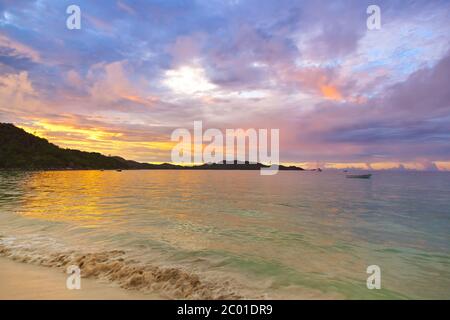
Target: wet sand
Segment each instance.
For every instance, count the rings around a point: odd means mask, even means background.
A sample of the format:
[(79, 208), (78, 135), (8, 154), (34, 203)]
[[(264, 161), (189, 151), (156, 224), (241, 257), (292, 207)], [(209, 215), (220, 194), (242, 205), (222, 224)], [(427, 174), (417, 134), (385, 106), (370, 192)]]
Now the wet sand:
[(155, 294), (146, 294), (131, 290), (126, 290), (109, 283), (91, 279), (81, 279), (81, 290), (67, 290), (66, 285), (67, 275), (57, 269), (17, 262), (11, 260), (6, 258), (0, 257), (0, 300), (14, 300), (21, 299), (34, 300), (39, 299), (50, 300), (54, 299), (73, 300), (78, 300), (82, 299), (91, 300), (102, 300), (111, 299), (115, 300), (144, 299), (161, 299), (161, 297)]

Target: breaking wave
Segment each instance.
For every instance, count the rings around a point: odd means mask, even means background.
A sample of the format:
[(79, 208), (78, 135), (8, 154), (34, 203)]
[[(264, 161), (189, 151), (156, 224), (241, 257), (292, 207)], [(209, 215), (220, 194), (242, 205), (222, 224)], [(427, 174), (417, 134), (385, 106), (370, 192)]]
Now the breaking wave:
[(81, 252), (73, 250), (50, 251), (46, 249), (35, 247), (29, 243), (19, 241), (14, 238), (0, 237), (0, 256), (6, 257), (18, 262), (27, 263), (61, 269), (64, 273), (69, 265), (77, 265), (81, 270), (81, 276), (85, 278), (102, 279), (116, 283), (125, 289), (138, 290), (144, 292), (155, 292), (168, 299), (241, 299), (246, 298), (238, 292), (229, 281), (214, 282), (210, 280), (203, 279), (197, 274), (185, 270), (181, 267), (163, 267), (140, 262), (134, 259), (129, 259), (125, 251), (119, 250), (92, 252)]

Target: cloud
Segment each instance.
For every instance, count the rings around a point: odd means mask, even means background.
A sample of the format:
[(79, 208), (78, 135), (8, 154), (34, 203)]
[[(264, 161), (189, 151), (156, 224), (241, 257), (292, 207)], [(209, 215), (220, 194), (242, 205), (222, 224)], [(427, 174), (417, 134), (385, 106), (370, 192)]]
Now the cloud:
[(123, 10), (129, 14), (135, 14), (136, 12), (134, 8), (133, 10), (133, 8), (122, 1), (118, 0), (120, 1), (117, 1), (117, 6), (122, 10)]
[(340, 100), (342, 99), (342, 95), (338, 90), (336, 87), (328, 85), (324, 85), (320, 87), (320, 89), (323, 94), (325, 98), (333, 100)]
[[(384, 166), (390, 164), (431, 168), (430, 162), (443, 169), (449, 160), (449, 78), (448, 1), (378, 1), (382, 11), (382, 30), (370, 31), (366, 28), (366, 9), (371, 1), (258, 1), (172, 1), (116, 0), (112, 6), (104, 6), (98, 1), (79, 1), (84, 21), (81, 31), (66, 30), (65, 1), (2, 1), (0, 5), (0, 112), (2, 118), (35, 127), (64, 145), (97, 146), (107, 153), (139, 153), (139, 159), (166, 159), (165, 148), (144, 152), (152, 140), (160, 142), (175, 127), (191, 127), (193, 120), (203, 120), (206, 126), (221, 128), (281, 128), (282, 161), (293, 162), (353, 163)], [(97, 143), (91, 142), (96, 128), (105, 134)]]
[(29, 79), (27, 72), (23, 71), (18, 74), (7, 74), (0, 77), (0, 106), (3, 110), (7, 110), (12, 112), (16, 110), (32, 109), (36, 108), (38, 103), (36, 91), (34, 89)]
[(14, 69), (21, 70), (27, 70), (41, 61), (40, 54), (36, 50), (1, 33), (0, 34), (0, 64), (9, 66)]
[(204, 69), (200, 66), (194, 66), (181, 66), (180, 68), (166, 71), (165, 78), (163, 81), (172, 91), (176, 93), (180, 93), (190, 95), (198, 93), (205, 93), (214, 89), (216, 86), (207, 79)]
[(347, 103), (343, 105), (338, 105), (331, 103), (325, 103), (303, 116), (299, 121), (297, 125), (302, 128), (302, 136), (313, 141), (318, 144), (353, 145), (359, 147), (359, 154), (352, 154), (357, 157), (371, 159), (381, 154), (387, 157), (392, 157), (400, 159), (407, 159), (412, 156), (419, 157), (432, 157), (436, 159), (450, 159), (450, 150), (447, 145), (450, 137), (450, 94), (447, 87), (450, 71), (450, 55), (448, 55), (432, 68), (426, 67), (415, 72), (405, 81), (387, 88), (384, 94), (373, 98), (362, 104)]

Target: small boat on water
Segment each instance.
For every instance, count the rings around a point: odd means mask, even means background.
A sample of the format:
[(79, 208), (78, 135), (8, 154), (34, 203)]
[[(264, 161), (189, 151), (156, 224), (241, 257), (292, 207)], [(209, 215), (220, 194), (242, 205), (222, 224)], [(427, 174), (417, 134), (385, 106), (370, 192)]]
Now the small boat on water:
[(122, 172), (122, 170), (120, 169), (115, 170), (118, 172)]
[(370, 179), (372, 175), (373, 174), (350, 174), (346, 175), (346, 178), (350, 178), (365, 179)]

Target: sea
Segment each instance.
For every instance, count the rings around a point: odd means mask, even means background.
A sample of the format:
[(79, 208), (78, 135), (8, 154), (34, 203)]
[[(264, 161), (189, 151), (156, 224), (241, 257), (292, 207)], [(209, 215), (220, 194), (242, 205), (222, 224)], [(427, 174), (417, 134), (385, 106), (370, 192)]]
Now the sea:
[[(128, 290), (155, 292), (168, 299), (450, 299), (450, 172), (373, 172), (372, 179), (347, 179), (343, 172), (282, 171), (273, 176), (263, 176), (257, 171), (126, 170), (122, 171), (72, 170), (74, 171), (0, 171), (0, 255), (23, 263), (47, 266), (65, 272), (68, 267), (74, 265), (80, 268), (82, 276), (109, 282)], [(378, 280), (379, 289), (372, 285)]]

